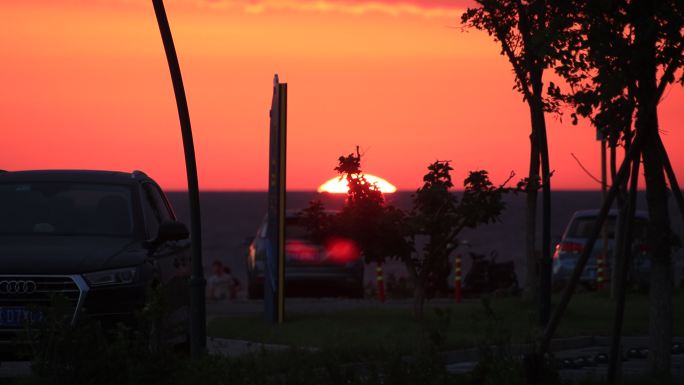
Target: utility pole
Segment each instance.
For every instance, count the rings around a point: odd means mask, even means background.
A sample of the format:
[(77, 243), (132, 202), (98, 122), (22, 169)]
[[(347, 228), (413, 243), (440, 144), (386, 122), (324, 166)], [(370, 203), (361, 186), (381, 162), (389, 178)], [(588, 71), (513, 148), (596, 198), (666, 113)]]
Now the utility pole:
[(192, 273), (190, 281), (190, 304), (191, 308), (190, 319), (190, 349), (192, 358), (198, 358), (206, 354), (206, 331), (205, 290), (206, 282), (202, 262), (201, 221), (197, 171), (195, 153), (189, 112), (179, 64), (170, 28), (164, 6), (163, 0), (152, 0), (163, 43), (172, 80), (179, 117), (183, 143), (187, 178), (190, 209), (192, 252)]
[(269, 178), (267, 226), (268, 249), (265, 264), (264, 289), (264, 318), (269, 322), (280, 324), (284, 321), (285, 259), (285, 227), (286, 205), (286, 169), (287, 129), (287, 83), (281, 83), (277, 74), (274, 77), (273, 95), (270, 113), (269, 154)]

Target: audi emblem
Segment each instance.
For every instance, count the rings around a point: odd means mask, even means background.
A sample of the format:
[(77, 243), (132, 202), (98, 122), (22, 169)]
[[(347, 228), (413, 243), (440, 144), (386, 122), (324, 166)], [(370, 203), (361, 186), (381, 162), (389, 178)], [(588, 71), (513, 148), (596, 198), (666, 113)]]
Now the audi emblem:
[(20, 294), (31, 294), (35, 292), (37, 288), (37, 284), (31, 280), (2, 280), (0, 283), (0, 294), (5, 295)]

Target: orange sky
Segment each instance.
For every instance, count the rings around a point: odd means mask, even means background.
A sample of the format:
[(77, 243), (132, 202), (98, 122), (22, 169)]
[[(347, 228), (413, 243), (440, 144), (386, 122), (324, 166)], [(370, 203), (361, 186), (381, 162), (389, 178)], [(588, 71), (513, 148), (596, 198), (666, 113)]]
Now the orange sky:
[[(458, 19), (466, 1), (428, 0), (409, 2), (394, 1), (292, 0), (167, 0), (167, 8), (184, 76), (194, 130), (201, 189), (261, 190), (267, 187), (268, 119), (273, 73), (289, 84), (289, 122), (288, 189), (312, 190), (332, 176), (337, 157), (361, 146), (365, 171), (384, 177), (401, 189), (417, 189), (428, 162), (452, 159), (458, 180), (470, 169), (489, 169), (496, 182), (505, 179), (512, 169), (522, 178), (527, 170), (529, 119), (526, 106), (512, 89), (513, 79), (508, 63), (488, 36), (477, 31), (461, 32)], [(144, 0), (7, 0), (0, 2), (0, 168), (12, 170), (43, 168), (143, 169), (169, 189), (184, 189), (185, 180), (180, 133), (169, 75), (151, 3)], [(592, 189), (598, 187), (577, 165), (570, 154), (574, 152), (591, 171), (599, 176), (599, 147), (588, 125), (573, 126), (548, 117), (554, 187), (562, 189)], [(684, 170), (684, 132), (680, 126), (684, 91), (674, 86), (660, 106), (661, 129), (676, 170)]]

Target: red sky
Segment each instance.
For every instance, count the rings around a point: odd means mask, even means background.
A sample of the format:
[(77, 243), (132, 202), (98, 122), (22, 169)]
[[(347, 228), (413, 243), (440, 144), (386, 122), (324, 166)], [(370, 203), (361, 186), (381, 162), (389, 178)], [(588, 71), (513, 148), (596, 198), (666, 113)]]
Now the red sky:
[[(167, 9), (182, 67), (194, 130), (201, 187), (206, 190), (261, 190), (267, 187), (268, 117), (274, 72), (289, 84), (289, 123), (288, 188), (295, 190), (312, 190), (332, 176), (337, 157), (362, 146), (364, 170), (387, 179), (401, 189), (417, 189), (427, 164), (435, 160), (452, 160), (459, 180), (471, 169), (489, 169), (495, 181), (503, 181), (513, 169), (521, 178), (527, 170), (529, 119), (526, 105), (512, 88), (513, 78), (509, 65), (494, 42), (482, 32), (460, 30), (460, 15), (468, 1), (212, 0), (167, 0)], [(0, 3), (0, 123), (0, 169), (86, 168), (126, 170), (143, 169), (168, 189), (184, 189), (185, 180), (180, 133), (169, 75), (151, 3), (143, 0), (6, 0)], [(555, 189), (592, 189), (598, 186), (574, 163), (573, 152), (595, 175), (599, 175), (599, 147), (588, 124), (577, 126), (548, 116)], [(684, 90), (674, 87), (659, 107), (661, 128), (676, 170), (684, 170), (684, 133), (681, 124)]]

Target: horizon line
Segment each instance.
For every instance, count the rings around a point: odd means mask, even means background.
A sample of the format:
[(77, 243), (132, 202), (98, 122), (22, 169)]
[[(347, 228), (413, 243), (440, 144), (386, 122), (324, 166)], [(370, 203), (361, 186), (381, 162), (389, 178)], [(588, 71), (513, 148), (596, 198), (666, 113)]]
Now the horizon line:
[[(200, 192), (207, 193), (268, 193), (268, 189), (200, 189)], [(325, 195), (346, 195), (344, 194), (336, 194), (323, 192), (319, 192), (315, 189), (307, 190), (309, 189), (294, 189), (292, 190), (287, 190), (288, 193), (315, 193)], [(584, 189), (578, 188), (574, 189), (571, 188), (567, 189), (555, 189), (551, 192), (601, 192), (601, 189)], [(166, 193), (187, 193), (187, 189), (164, 189)], [(417, 189), (397, 189), (396, 193), (414, 193)], [(454, 189), (453, 192), (460, 192), (465, 191), (462, 189)], [(645, 189), (639, 189), (638, 192), (645, 192)], [(390, 195), (395, 193), (385, 193)], [(539, 193), (540, 197), (541, 193)]]

